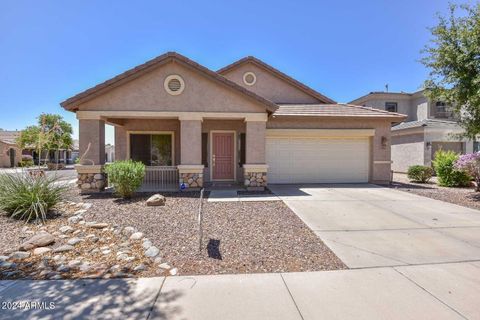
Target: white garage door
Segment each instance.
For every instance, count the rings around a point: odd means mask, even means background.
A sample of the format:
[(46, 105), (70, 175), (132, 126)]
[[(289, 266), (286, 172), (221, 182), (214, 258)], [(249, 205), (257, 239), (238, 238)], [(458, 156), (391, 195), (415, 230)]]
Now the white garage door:
[(337, 138), (316, 136), (312, 137), (283, 137), (267, 136), (266, 145), (266, 161), (269, 166), (268, 173), (269, 183), (359, 183), (368, 182), (369, 172), (369, 137), (345, 137)]

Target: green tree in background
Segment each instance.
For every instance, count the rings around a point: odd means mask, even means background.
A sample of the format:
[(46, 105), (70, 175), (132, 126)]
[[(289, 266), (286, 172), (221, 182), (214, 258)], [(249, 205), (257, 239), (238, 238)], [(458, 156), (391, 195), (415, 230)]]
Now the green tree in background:
[(73, 142), (72, 135), (73, 131), (71, 125), (63, 119), (60, 115), (52, 114), (41, 114), (38, 118), (38, 124), (36, 125), (29, 126), (23, 130), (17, 140), (17, 142), (21, 148), (34, 148), (40, 156), (43, 150), (48, 151), (54, 151), (62, 149), (68, 149), (72, 147)]
[(424, 55), (421, 61), (430, 71), (428, 79), (425, 83), (426, 93), (432, 100), (443, 101), (453, 106), (460, 124), (464, 129), (464, 136), (473, 139), (480, 131), (480, 3), (473, 5), (457, 5), (451, 4), (448, 17), (440, 16), (438, 25), (430, 29), (433, 38), (423, 51)]

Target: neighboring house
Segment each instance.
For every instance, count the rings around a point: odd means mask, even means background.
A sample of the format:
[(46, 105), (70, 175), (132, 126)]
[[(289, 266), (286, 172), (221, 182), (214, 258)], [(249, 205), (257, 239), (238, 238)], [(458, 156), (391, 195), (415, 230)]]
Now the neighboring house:
[(16, 142), (17, 137), (20, 135), (20, 131), (12, 131), (0, 130), (0, 167), (16, 167), (21, 160), (22, 156), (22, 150), (18, 146)]
[(437, 150), (452, 150), (461, 153), (477, 151), (477, 144), (467, 139), (459, 139), (456, 135), (462, 132), (462, 128), (456, 123), (451, 107), (440, 101), (430, 101), (422, 90), (414, 93), (373, 92), (352, 101), (351, 103), (387, 111), (403, 113), (408, 116), (404, 123), (392, 126), (392, 169), (397, 172), (406, 172), (411, 165), (423, 165), (430, 166)]
[(110, 163), (115, 161), (115, 149), (114, 145), (108, 144), (106, 144), (105, 147), (105, 161), (108, 163)]
[[(239, 182), (250, 188), (263, 188), (267, 183), (388, 183), (390, 179), (390, 125), (406, 120), (404, 115), (347, 104), (340, 104), (253, 57), (247, 57), (215, 72), (177, 53), (166, 53), (62, 102), (61, 107), (76, 113), (79, 124), (80, 154), (89, 149), (82, 166), (76, 166), (79, 173), (101, 172), (101, 167), (105, 162), (105, 123), (115, 126), (115, 160), (132, 159), (143, 162), (151, 170), (166, 168), (178, 169), (177, 178), (186, 187), (201, 187), (206, 182)], [(80, 174), (79, 186), (90, 188), (95, 186), (87, 174)]]

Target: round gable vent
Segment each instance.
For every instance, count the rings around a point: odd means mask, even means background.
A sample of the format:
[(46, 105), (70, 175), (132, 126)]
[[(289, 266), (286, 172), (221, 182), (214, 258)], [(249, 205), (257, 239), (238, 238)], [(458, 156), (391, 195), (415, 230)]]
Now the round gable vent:
[(167, 92), (171, 95), (178, 95), (182, 93), (185, 87), (185, 84), (183, 78), (178, 75), (171, 75), (167, 77), (166, 78), (164, 82), (164, 87)]
[(252, 72), (246, 72), (243, 76), (243, 80), (245, 84), (251, 86), (255, 84), (256, 80), (256, 75)]

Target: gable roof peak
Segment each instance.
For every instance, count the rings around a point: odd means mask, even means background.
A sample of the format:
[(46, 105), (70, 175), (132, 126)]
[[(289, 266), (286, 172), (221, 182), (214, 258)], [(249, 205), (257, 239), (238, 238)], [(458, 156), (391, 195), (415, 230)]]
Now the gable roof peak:
[(247, 62), (252, 62), (258, 66), (268, 71), (278, 77), (289, 83), (302, 91), (313, 97), (317, 99), (322, 103), (337, 103), (334, 100), (320, 93), (308, 86), (295, 79), (275, 68), (256, 57), (249, 55), (234, 62), (218, 70), (217, 69), (217, 73), (223, 75), (229, 71), (234, 69)]
[(148, 72), (161, 65), (170, 59), (174, 59), (204, 75), (222, 84), (239, 93), (264, 105), (269, 112), (274, 112), (278, 107), (275, 103), (252, 92), (221, 75), (194, 61), (174, 51), (170, 51), (128, 70), (106, 81), (88, 89), (60, 103), (63, 108), (71, 111), (75, 111), (76, 106), (124, 83), (132, 80), (144, 73)]

